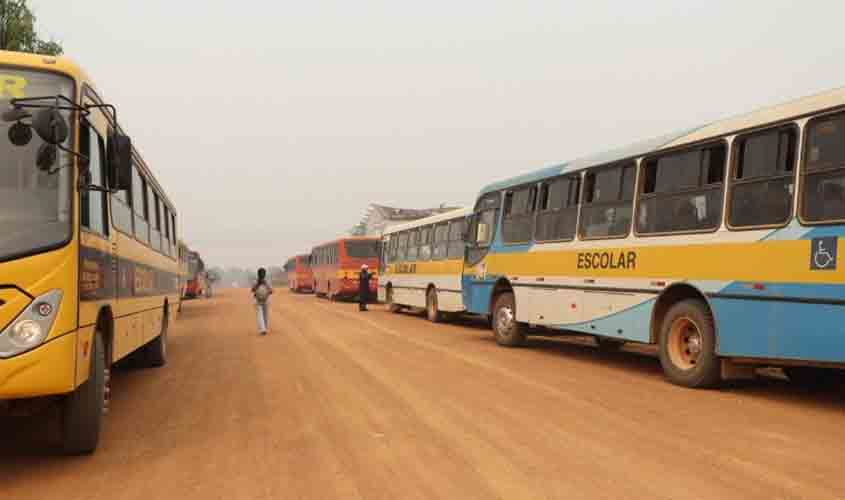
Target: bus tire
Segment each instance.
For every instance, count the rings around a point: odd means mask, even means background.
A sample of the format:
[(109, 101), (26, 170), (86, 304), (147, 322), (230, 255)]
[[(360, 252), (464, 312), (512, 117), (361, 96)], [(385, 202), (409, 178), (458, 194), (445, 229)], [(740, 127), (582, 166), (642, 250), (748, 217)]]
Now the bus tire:
[(401, 310), (401, 306), (394, 302), (393, 294), (393, 290), (391, 286), (388, 286), (386, 292), (386, 298), (387, 308), (389, 312), (393, 313), (397, 313)]
[(437, 323), (443, 321), (443, 315), (438, 308), (438, 302), (436, 289), (432, 287), (428, 289), (426, 296), (426, 312), (427, 318), (430, 322)]
[(144, 348), (144, 365), (147, 367), (161, 367), (166, 365), (167, 361), (167, 337), (169, 326), (169, 314), (165, 308), (160, 335), (147, 344)]
[(687, 299), (674, 304), (667, 313), (662, 322), (659, 345), (659, 358), (664, 372), (669, 381), (678, 385), (691, 388), (713, 388), (721, 382), (721, 370), (720, 361), (716, 353), (716, 337), (713, 317), (705, 303), (696, 299)]
[(625, 341), (601, 336), (594, 337), (597, 346), (600, 350), (611, 352), (620, 350), (625, 344)]
[(511, 347), (522, 346), (525, 342), (525, 334), (521, 324), (516, 321), (516, 309), (514, 295), (510, 292), (504, 292), (497, 297), (494, 304), (492, 326), (497, 343), (502, 346)]
[(89, 379), (63, 400), (61, 410), (61, 447), (64, 454), (71, 455), (85, 455), (93, 453), (96, 449), (98, 444), (104, 410), (107, 387), (107, 380), (109, 375), (102, 335), (97, 329), (94, 334), (93, 344), (90, 353), (90, 366)]

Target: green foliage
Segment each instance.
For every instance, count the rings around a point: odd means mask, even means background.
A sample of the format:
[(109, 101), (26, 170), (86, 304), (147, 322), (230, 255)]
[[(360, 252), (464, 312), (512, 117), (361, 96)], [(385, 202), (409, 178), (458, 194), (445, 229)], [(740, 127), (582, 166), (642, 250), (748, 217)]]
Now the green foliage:
[(0, 0), (0, 49), (5, 50), (34, 53), (57, 56), (63, 54), (63, 48), (58, 42), (51, 40), (43, 40), (38, 37), (35, 28), (36, 17), (27, 4), (26, 0)]

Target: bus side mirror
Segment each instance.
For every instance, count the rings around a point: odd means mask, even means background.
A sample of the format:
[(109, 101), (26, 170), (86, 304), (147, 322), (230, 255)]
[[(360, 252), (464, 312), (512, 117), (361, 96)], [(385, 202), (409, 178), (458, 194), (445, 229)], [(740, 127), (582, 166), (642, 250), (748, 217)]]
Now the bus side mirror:
[(68, 123), (60, 112), (54, 108), (43, 108), (36, 112), (32, 117), (32, 127), (41, 139), (46, 143), (52, 145), (61, 144), (67, 140), (69, 133)]
[(478, 226), (477, 235), (475, 243), (480, 244), (485, 244), (488, 240), (488, 236), (489, 228), (488, 224), (479, 221)]
[(107, 158), (109, 185), (110, 189), (119, 190), (130, 191), (132, 187), (132, 152), (131, 141), (129, 137), (118, 133), (110, 134), (107, 149)]

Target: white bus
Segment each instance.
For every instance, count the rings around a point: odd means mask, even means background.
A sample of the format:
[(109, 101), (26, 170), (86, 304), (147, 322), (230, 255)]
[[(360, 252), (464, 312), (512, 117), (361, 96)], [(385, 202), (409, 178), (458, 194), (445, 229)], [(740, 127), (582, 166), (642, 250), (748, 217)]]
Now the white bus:
[(381, 275), (379, 279), (379, 300), (385, 302), (393, 313), (409, 307), (426, 308), (428, 319), (433, 322), (441, 321), (445, 313), (464, 312), (461, 284), (464, 254), (464, 235), (467, 217), (472, 210), (463, 208), (391, 227), (385, 230), (382, 239)]

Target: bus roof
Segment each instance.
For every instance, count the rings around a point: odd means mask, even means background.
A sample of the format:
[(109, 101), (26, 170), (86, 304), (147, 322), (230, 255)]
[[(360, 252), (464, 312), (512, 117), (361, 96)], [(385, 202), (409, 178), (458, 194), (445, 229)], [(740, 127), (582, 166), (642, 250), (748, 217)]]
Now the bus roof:
[(539, 181), (543, 179), (577, 171), (587, 168), (638, 157), (661, 150), (673, 148), (743, 131), (749, 129), (800, 118), (818, 112), (845, 106), (845, 86), (798, 99), (727, 118), (697, 127), (678, 131), (618, 148), (605, 151), (568, 162), (547, 167), (515, 177), (492, 183), (482, 188), (480, 195), (523, 184)]
[(313, 247), (314, 249), (338, 243), (344, 241), (354, 241), (358, 240), (363, 241), (380, 241), (380, 238), (375, 236), (348, 236), (339, 238), (316, 245)]
[(439, 222), (465, 217), (472, 213), (472, 208), (457, 208), (457, 209), (408, 222), (394, 225), (387, 228), (383, 231), (383, 235), (386, 235), (417, 227), (423, 226)]

